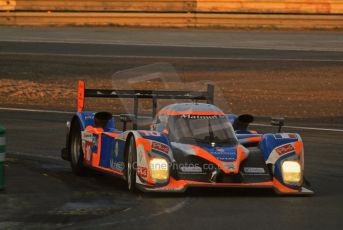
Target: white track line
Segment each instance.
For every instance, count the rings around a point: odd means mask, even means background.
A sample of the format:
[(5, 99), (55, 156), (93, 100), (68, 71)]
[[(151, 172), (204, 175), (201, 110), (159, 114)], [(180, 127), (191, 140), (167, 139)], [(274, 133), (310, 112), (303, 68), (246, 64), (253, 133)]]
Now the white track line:
[[(52, 110), (46, 110), (34, 109), (30, 109), (14, 108), (0, 107), (0, 110), (6, 111), (10, 111), (29, 112), (35, 112), (46, 113), (65, 114), (74, 114), (75, 112), (64, 111)], [(339, 132), (343, 132), (343, 129), (339, 129), (323, 128), (313, 127), (293, 126), (283, 126), (283, 128), (297, 129), (302, 130), (307, 130), (324, 131)], [(252, 124), (252, 126), (270, 127), (272, 126), (268, 124), (254, 123)], [(152, 117), (144, 116), (140, 116), (140, 118), (148, 118), (150, 119)]]
[(44, 159), (57, 160), (63, 162), (61, 157), (54, 156), (50, 155), (37, 154), (21, 152), (8, 152), (6, 155), (10, 157), (13, 156), (20, 156), (27, 157), (40, 158)]
[[(342, 129), (338, 129), (322, 128), (311, 127), (295, 126), (283, 126), (283, 128), (297, 129), (304, 130), (308, 130), (325, 131), (342, 132), (343, 132), (343, 130)], [(267, 127), (271, 127), (271, 125), (265, 124), (254, 123), (250, 125), (256, 126)]]
[(32, 109), (16, 108), (10, 108), (4, 107), (0, 107), (0, 110), (8, 111), (12, 111), (29, 112), (36, 112), (47, 113), (64, 114), (74, 114), (75, 112), (62, 111), (52, 110), (48, 110)]
[(54, 53), (43, 53), (23, 52), (0, 52), (0, 55), (19, 55), (42, 56), (51, 56), (70, 57), (74, 57), (97, 58), (126, 58), (139, 59), (143, 58), (148, 59), (172, 59), (195, 60), (238, 60), (261, 61), (297, 61), (301, 62), (305, 61), (312, 62), (343, 62), (343, 59), (339, 59), (335, 60), (331, 59), (309, 59), (275, 58), (253, 58), (249, 57), (245, 58), (223, 57), (209, 57), (175, 56), (156, 56), (134, 55), (109, 55), (87, 54), (76, 54)]

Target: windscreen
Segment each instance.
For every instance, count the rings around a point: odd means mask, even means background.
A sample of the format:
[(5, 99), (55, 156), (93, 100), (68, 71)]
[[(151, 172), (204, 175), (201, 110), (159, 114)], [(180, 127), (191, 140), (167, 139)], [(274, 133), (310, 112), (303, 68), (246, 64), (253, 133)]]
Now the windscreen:
[(222, 115), (183, 115), (179, 116), (170, 116), (171, 122), (168, 124), (171, 124), (169, 128), (171, 141), (182, 143), (195, 143), (193, 142), (208, 144), (214, 143), (217, 144), (236, 144), (237, 140), (235, 137), (233, 129), (231, 125), (228, 121), (226, 117)]

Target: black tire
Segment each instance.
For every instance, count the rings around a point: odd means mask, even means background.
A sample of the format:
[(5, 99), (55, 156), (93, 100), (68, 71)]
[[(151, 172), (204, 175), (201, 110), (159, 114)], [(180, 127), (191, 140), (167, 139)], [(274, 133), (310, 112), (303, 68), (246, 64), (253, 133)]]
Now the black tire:
[(71, 166), (73, 173), (79, 176), (84, 176), (86, 173), (86, 168), (84, 165), (84, 157), (82, 149), (81, 130), (80, 123), (76, 120), (74, 120), (71, 125), (70, 138), (70, 160)]
[(135, 140), (133, 136), (131, 136), (127, 147), (126, 162), (125, 169), (126, 167), (126, 175), (127, 186), (128, 190), (132, 192), (136, 192), (136, 179), (137, 153), (136, 145)]

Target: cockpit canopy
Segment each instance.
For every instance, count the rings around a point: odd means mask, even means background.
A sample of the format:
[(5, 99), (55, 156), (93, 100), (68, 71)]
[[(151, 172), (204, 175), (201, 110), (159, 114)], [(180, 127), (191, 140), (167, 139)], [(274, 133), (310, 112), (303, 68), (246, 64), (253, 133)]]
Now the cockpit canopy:
[(180, 104), (173, 104), (161, 109), (156, 117), (152, 126), (154, 130), (167, 134), (172, 142), (187, 143), (191, 144), (195, 142), (199, 144), (236, 144), (237, 140), (230, 122), (228, 120), (225, 115), (220, 109), (213, 105), (201, 103), (184, 103)]

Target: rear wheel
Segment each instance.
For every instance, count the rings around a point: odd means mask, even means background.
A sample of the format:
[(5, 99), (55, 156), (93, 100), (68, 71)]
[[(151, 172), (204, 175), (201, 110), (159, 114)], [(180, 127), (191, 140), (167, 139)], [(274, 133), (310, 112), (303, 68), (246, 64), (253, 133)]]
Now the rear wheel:
[(128, 147), (127, 153), (126, 168), (126, 177), (128, 190), (132, 192), (136, 191), (136, 162), (137, 156), (136, 145), (134, 137), (131, 137), (130, 140)]
[(73, 173), (80, 176), (85, 175), (86, 171), (86, 169), (84, 165), (84, 157), (82, 149), (81, 130), (80, 123), (76, 120), (75, 119), (72, 123), (71, 127), (70, 138), (70, 158), (71, 166)]

